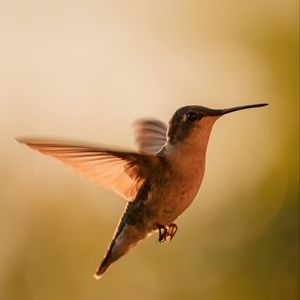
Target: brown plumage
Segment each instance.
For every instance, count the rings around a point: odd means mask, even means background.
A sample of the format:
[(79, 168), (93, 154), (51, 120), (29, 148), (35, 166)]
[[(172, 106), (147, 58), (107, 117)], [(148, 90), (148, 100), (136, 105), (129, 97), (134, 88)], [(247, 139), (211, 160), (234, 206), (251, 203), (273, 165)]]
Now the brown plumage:
[(117, 227), (114, 235), (102, 262), (95, 275), (98, 280), (111, 264), (125, 254), (140, 241), (159, 229), (159, 242), (165, 242), (171, 240), (177, 231), (177, 227), (173, 222), (192, 202), (200, 186), (204, 175), (206, 150), (212, 127), (215, 122), (220, 116), (235, 111), (248, 108), (263, 106), (267, 104), (257, 104), (221, 110), (215, 110), (200, 106), (188, 106), (178, 109), (170, 121), (168, 126), (162, 122), (154, 119), (143, 119), (135, 122), (135, 139), (139, 152), (110, 150), (104, 147), (78, 143), (47, 139), (18, 138), (18, 141), (44, 154), (54, 157), (70, 167), (76, 172), (103, 187), (111, 189), (128, 201), (127, 205)]

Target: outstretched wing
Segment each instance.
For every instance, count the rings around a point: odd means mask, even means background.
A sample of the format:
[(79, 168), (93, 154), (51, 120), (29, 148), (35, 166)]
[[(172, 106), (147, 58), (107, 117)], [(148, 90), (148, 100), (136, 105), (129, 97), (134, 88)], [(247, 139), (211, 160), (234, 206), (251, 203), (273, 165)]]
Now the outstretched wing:
[(134, 124), (135, 142), (137, 145), (139, 153), (152, 154), (156, 154), (164, 145), (167, 139), (167, 125), (159, 120), (153, 119), (138, 119)]
[(21, 138), (16, 140), (44, 154), (54, 157), (69, 166), (75, 171), (92, 181), (105, 187), (111, 189), (129, 201), (134, 200), (139, 189), (147, 176), (155, 157), (132, 152), (113, 151), (97, 147), (80, 144), (60, 142), (55, 140), (39, 139), (31, 139)]

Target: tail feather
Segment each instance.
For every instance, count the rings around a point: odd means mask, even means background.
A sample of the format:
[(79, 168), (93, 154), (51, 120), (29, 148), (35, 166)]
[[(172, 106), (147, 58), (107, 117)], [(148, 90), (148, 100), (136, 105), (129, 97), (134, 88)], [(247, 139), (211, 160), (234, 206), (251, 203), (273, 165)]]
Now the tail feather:
[(148, 235), (144, 232), (142, 232), (134, 226), (127, 225), (123, 227), (123, 230), (118, 231), (116, 235), (113, 239), (102, 262), (100, 266), (94, 275), (95, 279), (100, 279), (113, 262), (117, 260), (125, 254), (132, 248), (137, 244), (137, 242), (146, 237)]
[(102, 277), (106, 270), (109, 268), (113, 261), (117, 260), (116, 259), (112, 259), (112, 251), (115, 243), (115, 239), (113, 239), (107, 250), (107, 251), (102, 261), (102, 262), (94, 275), (94, 278), (98, 280)]
[(101, 279), (101, 278), (106, 271), (110, 266), (112, 262), (113, 261), (109, 261), (109, 257), (107, 256), (106, 256), (99, 267), (94, 275), (94, 278), (98, 280)]

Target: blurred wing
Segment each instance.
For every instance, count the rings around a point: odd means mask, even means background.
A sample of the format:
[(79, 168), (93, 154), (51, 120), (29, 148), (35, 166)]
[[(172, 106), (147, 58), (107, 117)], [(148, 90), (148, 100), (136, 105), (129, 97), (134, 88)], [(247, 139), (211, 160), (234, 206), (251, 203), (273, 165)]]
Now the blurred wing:
[(153, 119), (140, 119), (134, 123), (135, 142), (137, 146), (140, 153), (152, 154), (156, 154), (164, 145), (167, 139), (167, 125), (159, 120)]
[(111, 151), (97, 147), (58, 142), (54, 140), (36, 139), (17, 139), (20, 143), (24, 143), (31, 148), (36, 150), (44, 154), (54, 157), (69, 166), (75, 171), (92, 181), (105, 187), (111, 189), (129, 201), (134, 200), (137, 193), (147, 175), (147, 167), (150, 167), (151, 161), (155, 158), (149, 156), (132, 152)]

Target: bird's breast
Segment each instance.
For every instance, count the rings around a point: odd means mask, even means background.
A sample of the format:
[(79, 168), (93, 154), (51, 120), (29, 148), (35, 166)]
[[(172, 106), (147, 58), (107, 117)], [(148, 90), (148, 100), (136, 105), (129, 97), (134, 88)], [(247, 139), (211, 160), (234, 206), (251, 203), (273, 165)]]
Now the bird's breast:
[(157, 218), (159, 224), (167, 225), (174, 221), (191, 203), (195, 197), (203, 179), (205, 167), (205, 153), (190, 151), (188, 147), (184, 149), (176, 148), (177, 153), (173, 153), (169, 160), (169, 165), (168, 169), (165, 173), (158, 176), (158, 180), (154, 184), (154, 188), (152, 194), (153, 203), (152, 207), (156, 210)]

